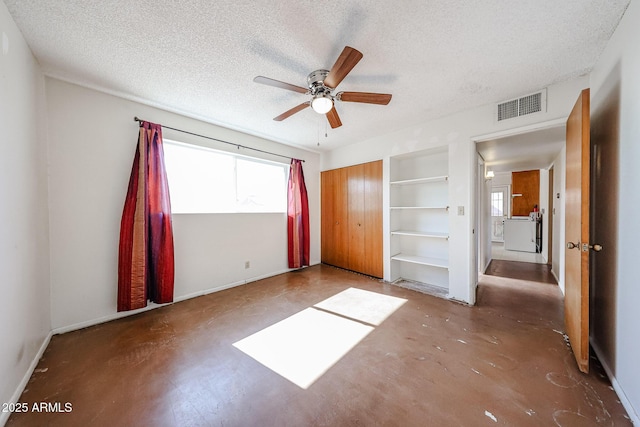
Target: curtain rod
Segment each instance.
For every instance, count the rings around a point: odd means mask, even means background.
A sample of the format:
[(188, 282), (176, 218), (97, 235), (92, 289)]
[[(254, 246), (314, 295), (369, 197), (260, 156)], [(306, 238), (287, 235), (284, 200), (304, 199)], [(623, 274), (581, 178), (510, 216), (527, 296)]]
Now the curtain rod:
[[(285, 158), (295, 160), (299, 160), (303, 162), (306, 161), (302, 159), (298, 159), (291, 157), (267, 151), (234, 143), (211, 137), (171, 127), (163, 125), (160, 125), (165, 128), (180, 132), (207, 139), (235, 146), (239, 149), (242, 148), (259, 152), (271, 155)], [(133, 121), (141, 122), (146, 121), (135, 116)]]

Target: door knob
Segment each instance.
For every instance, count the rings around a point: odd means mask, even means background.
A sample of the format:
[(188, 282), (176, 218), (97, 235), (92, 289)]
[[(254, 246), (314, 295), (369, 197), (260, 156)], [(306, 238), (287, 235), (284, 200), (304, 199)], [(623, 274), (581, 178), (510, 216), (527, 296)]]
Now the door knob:
[(567, 249), (571, 249), (578, 248), (579, 250), (579, 244), (580, 243), (576, 244), (572, 242), (567, 242), (566, 247)]
[(585, 253), (588, 249), (592, 249), (596, 252), (600, 252), (603, 248), (602, 245), (597, 244), (591, 245), (584, 244), (582, 245), (587, 247), (583, 247), (583, 251), (585, 251)]

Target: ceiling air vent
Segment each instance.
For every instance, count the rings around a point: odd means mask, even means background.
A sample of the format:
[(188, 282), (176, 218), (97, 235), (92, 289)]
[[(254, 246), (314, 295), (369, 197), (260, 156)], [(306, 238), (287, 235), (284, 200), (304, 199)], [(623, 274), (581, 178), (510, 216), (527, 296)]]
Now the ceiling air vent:
[(540, 112), (546, 110), (546, 90), (542, 90), (542, 91), (515, 99), (503, 102), (497, 105), (497, 121), (500, 121), (513, 118)]

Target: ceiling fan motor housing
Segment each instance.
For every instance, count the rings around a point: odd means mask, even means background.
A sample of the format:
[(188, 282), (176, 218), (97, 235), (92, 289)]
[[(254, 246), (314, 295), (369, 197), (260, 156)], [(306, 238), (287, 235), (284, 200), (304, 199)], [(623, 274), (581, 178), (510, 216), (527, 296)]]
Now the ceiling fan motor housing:
[(324, 85), (324, 80), (329, 73), (329, 70), (320, 69), (311, 72), (307, 78), (307, 83), (310, 90), (311, 95), (323, 94), (327, 95), (331, 94), (332, 89)]

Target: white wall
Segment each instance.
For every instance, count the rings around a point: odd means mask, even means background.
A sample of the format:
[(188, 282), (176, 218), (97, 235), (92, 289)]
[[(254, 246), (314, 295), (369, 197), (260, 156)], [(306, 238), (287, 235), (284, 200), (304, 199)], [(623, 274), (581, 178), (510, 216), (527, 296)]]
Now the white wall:
[[(212, 125), (135, 102), (47, 77), (46, 91), (49, 120), (51, 267), (51, 320), (54, 331), (63, 331), (116, 317), (117, 285), (117, 261), (120, 222), (138, 133), (138, 124), (132, 120), (134, 116), (154, 122), (225, 140), (306, 160), (303, 166), (310, 201), (311, 263), (318, 263), (320, 259), (319, 230), (319, 155)], [(287, 271), (286, 214), (250, 214), (234, 215), (214, 214), (210, 215), (174, 215), (174, 230), (176, 270), (175, 300)], [(237, 148), (165, 129), (162, 134), (165, 138), (238, 152)], [(252, 151), (240, 150), (245, 155), (260, 155)], [(272, 156), (262, 156), (272, 160), (289, 162)], [(250, 261), (251, 269), (244, 269), (244, 261)]]
[[(495, 176), (491, 179), (492, 185), (493, 187), (500, 186), (510, 186), (512, 182), (512, 177), (511, 172), (495, 172)], [(508, 205), (510, 206), (510, 202)]]
[[(474, 244), (475, 215), (468, 214), (475, 211), (476, 175), (476, 150), (474, 141), (489, 139), (495, 132), (507, 137), (510, 129), (518, 129), (518, 133), (535, 124), (567, 118), (580, 91), (588, 86), (588, 79), (585, 77), (548, 87), (547, 97), (548, 107), (545, 113), (522, 117), (497, 123), (494, 114), (495, 105), (491, 104), (467, 110), (451, 115), (419, 124), (396, 132), (334, 150), (322, 155), (322, 170), (326, 170), (379, 159), (389, 162), (389, 156), (409, 153), (420, 150), (445, 146), (449, 146), (449, 180), (450, 202), (455, 214), (458, 206), (463, 206), (466, 214), (462, 216), (454, 215), (452, 219), (449, 244), (450, 282), (449, 289), (450, 297), (471, 303), (475, 301), (476, 272), (477, 268), (476, 257), (477, 248)], [(388, 193), (388, 181), (384, 181), (383, 191)], [(384, 242), (388, 246), (388, 237)]]
[(479, 251), (478, 255), (479, 259), (478, 267), (478, 273), (483, 274), (488, 266), (492, 259), (492, 227), (491, 204), (491, 195), (494, 178), (490, 179), (485, 178), (485, 165), (478, 153), (479, 163), (478, 178), (478, 199), (476, 202), (478, 206), (478, 216), (480, 219), (480, 224), (478, 232), (479, 240), (478, 245)]
[(539, 211), (543, 212), (542, 219), (542, 248), (541, 255), (544, 261), (548, 262), (549, 258), (548, 244), (549, 234), (548, 220), (549, 220), (549, 169), (540, 169), (539, 206)]
[(619, 178), (618, 229), (616, 301), (616, 308), (612, 322), (616, 325), (615, 354), (599, 353), (600, 358), (607, 367), (620, 397), (636, 424), (640, 426), (640, 364), (638, 360), (640, 353), (640, 335), (637, 330), (640, 323), (640, 311), (637, 306), (640, 301), (640, 286), (638, 286), (638, 256), (637, 243), (640, 238), (640, 222), (637, 217), (640, 210), (640, 192), (637, 187), (640, 182), (640, 99), (640, 50), (637, 43), (640, 38), (640, 6), (637, 1), (632, 0), (620, 24), (591, 74), (591, 90), (592, 112), (605, 95), (600, 95), (600, 90), (607, 85), (607, 79), (614, 68), (619, 67), (621, 88), (619, 109), (620, 113), (619, 134)]
[[(11, 402), (17, 399), (48, 339), (50, 328), (49, 292), (49, 264), (47, 206), (46, 118), (44, 106), (44, 78), (35, 59), (9, 14), (4, 3), (0, 2), (0, 270), (1, 274), (0, 287), (2, 294), (0, 301), (0, 402)], [(4, 424), (10, 413), (0, 413), (0, 425)]]
[(565, 197), (566, 169), (565, 165), (566, 159), (566, 147), (563, 147), (560, 153), (553, 163), (554, 170), (553, 195), (553, 206), (550, 207), (550, 213), (553, 223), (553, 230), (552, 251), (553, 255), (551, 271), (556, 279), (563, 294), (564, 294), (564, 289), (565, 243)]

